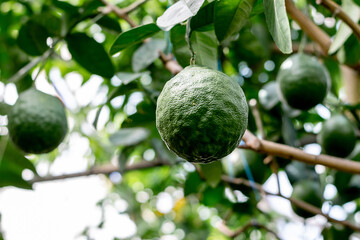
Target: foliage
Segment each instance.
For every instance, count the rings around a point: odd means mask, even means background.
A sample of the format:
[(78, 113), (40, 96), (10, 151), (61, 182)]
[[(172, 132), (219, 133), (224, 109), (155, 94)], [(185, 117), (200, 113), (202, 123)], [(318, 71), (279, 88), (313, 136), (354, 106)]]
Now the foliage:
[[(259, 104), (249, 114), (248, 129), (271, 141), (301, 148), (315, 142), (324, 121), (333, 113), (343, 113), (360, 129), (359, 102), (349, 102), (343, 91), (350, 88), (358, 98), (358, 89), (346, 86), (349, 75), (344, 75), (342, 71), (344, 64), (355, 69), (360, 63), (360, 42), (342, 22), (340, 28), (336, 28), (339, 19), (331, 12), (314, 1), (297, 0), (295, 5), (326, 34), (336, 39), (330, 49), (332, 56), (318, 50), (295, 21), (286, 16), (285, 0), (236, 0), (176, 1), (148, 0), (129, 13), (114, 14), (98, 0), (36, 1), (23, 1), (5, 0), (0, 2), (0, 71), (1, 87), (15, 87), (19, 94), (34, 85), (41, 88), (41, 81), (46, 80), (59, 95), (67, 109), (70, 132), (58, 149), (48, 154), (34, 156), (25, 155), (14, 146), (8, 137), (6, 116), (14, 103), (2, 95), (0, 107), (0, 187), (9, 186), (31, 189), (33, 183), (22, 178), (23, 172), (29, 170), (37, 177), (36, 166), (42, 161), (53, 162), (62, 152), (70, 148), (73, 136), (80, 136), (88, 141), (90, 148), (87, 153), (89, 167), (95, 169), (116, 159), (122, 176), (122, 182), (111, 182), (113, 194), (127, 202), (127, 212), (136, 224), (138, 238), (152, 239), (171, 234), (180, 239), (230, 239), (217, 227), (223, 218), (230, 230), (256, 222), (239, 234), (238, 239), (248, 239), (255, 236), (259, 239), (273, 239), (269, 229), (283, 235), (276, 225), (277, 220), (285, 217), (267, 207), (262, 207), (266, 202), (252, 181), (263, 184), (272, 172), (286, 173), (292, 186), (304, 179), (319, 183), (318, 192), (322, 195), (327, 186), (335, 186), (337, 191), (332, 198), (323, 200), (324, 206), (343, 205), (351, 201), (357, 207), (346, 215), (347, 221), (354, 223), (360, 209), (358, 176), (329, 169), (315, 168), (298, 162), (272, 156), (272, 161), (262, 161), (268, 156), (259, 154), (255, 157), (239, 150), (213, 165), (193, 165), (180, 159), (169, 150), (161, 139), (155, 125), (156, 101), (166, 82), (173, 77), (169, 70), (174, 59), (183, 67), (188, 66), (195, 54), (195, 63), (223, 72), (238, 82), (244, 91), (247, 100), (258, 100)], [(293, 49), (307, 52), (322, 61), (330, 74), (332, 82), (330, 92), (322, 103), (306, 111), (291, 108), (282, 102), (278, 95), (276, 77), (281, 65)], [(350, 12), (352, 20), (358, 21), (359, 0), (335, 1)], [(330, 239), (338, 239), (341, 227), (335, 226), (324, 230), (323, 235)], [(223, 181), (223, 176), (247, 178), (252, 184), (237, 184)], [(164, 163), (152, 168), (127, 171), (128, 167), (145, 163)], [(163, 198), (169, 199), (172, 207), (164, 210), (156, 204)], [(115, 5), (124, 11), (134, 0), (124, 0)], [(359, 161), (359, 148), (355, 147), (354, 151), (347, 158)], [(108, 204), (115, 204), (110, 196), (98, 204), (101, 209)], [(171, 232), (163, 231), (162, 225), (174, 223), (176, 228)], [(81, 91), (94, 98), (88, 100), (78, 98)], [(263, 130), (259, 125), (256, 112), (260, 114)], [(354, 231), (346, 228), (346, 237)], [(84, 235), (91, 238), (89, 231), (84, 231)]]

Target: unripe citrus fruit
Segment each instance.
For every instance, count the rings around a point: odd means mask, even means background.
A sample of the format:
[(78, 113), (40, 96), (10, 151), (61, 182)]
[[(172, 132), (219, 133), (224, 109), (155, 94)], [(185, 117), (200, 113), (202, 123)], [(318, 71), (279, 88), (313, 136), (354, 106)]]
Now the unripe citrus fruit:
[(338, 114), (333, 116), (324, 123), (321, 131), (318, 136), (318, 141), (321, 145), (323, 149), (327, 154), (339, 157), (345, 157), (349, 155), (353, 150), (356, 143), (356, 139), (355, 128), (351, 122), (343, 115)]
[(277, 77), (277, 81), (279, 86), (280, 94), (282, 98), (290, 107), (303, 110), (307, 110), (322, 102), (327, 94), (330, 87), (330, 78), (326, 68), (315, 58), (311, 56), (303, 54), (294, 54), (285, 60), (280, 67)]
[(46, 94), (35, 89), (33, 88), (21, 93), (17, 101), (8, 114), (8, 126), (9, 134), (14, 144), (27, 153), (33, 153), (37, 154), (50, 152), (60, 144), (66, 135), (68, 129), (66, 115), (64, 107), (61, 101), (56, 97)]
[[(322, 204), (322, 201), (320, 191), (320, 184), (317, 182), (309, 180), (301, 180), (293, 185), (293, 191), (291, 197), (295, 199), (301, 200), (318, 208), (321, 208)], [(291, 205), (293, 210), (297, 215), (302, 217), (304, 218), (308, 218), (313, 216), (315, 215), (303, 209), (292, 203)]]
[(206, 163), (217, 160), (231, 153), (238, 145), (247, 127), (248, 111), (248, 106), (243, 91), (237, 82), (228, 76), (221, 72), (204, 67), (196, 66), (187, 67), (166, 83), (157, 101), (156, 118), (156, 126), (162, 138), (170, 150), (174, 151), (177, 155), (191, 162), (202, 163)]

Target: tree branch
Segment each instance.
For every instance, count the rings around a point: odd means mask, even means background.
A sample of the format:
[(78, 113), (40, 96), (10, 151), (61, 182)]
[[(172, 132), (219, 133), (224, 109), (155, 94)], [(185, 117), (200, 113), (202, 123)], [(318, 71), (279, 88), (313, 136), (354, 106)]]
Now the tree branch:
[(360, 26), (351, 19), (342, 9), (339, 5), (331, 0), (317, 0), (317, 4), (321, 4), (322, 5), (328, 9), (336, 16), (337, 16), (351, 28), (354, 34), (358, 39), (360, 42)]
[(250, 149), (255, 151), (285, 158), (287, 159), (300, 161), (305, 163), (314, 165), (318, 164), (342, 171), (351, 173), (356, 174), (360, 174), (360, 162), (358, 162), (346, 159), (331, 156), (322, 154), (318, 155), (314, 155), (306, 153), (300, 149), (277, 143), (265, 140), (262, 140), (253, 135), (250, 131), (246, 130), (243, 139), (246, 144), (245, 146), (240, 146), (240, 148)]
[(301, 28), (309, 37), (311, 39), (315, 42), (318, 43), (322, 50), (325, 55), (327, 55), (329, 49), (331, 44), (331, 40), (329, 36), (321, 29), (316, 25), (303, 13), (298, 9), (297, 9), (292, 0), (285, 0), (286, 5), (286, 9), (291, 18), (297, 22)]
[(58, 180), (87, 176), (100, 174), (104, 174), (106, 175), (114, 172), (127, 172), (137, 170), (146, 169), (160, 166), (169, 165), (171, 165), (170, 164), (163, 161), (156, 160), (148, 162), (144, 161), (131, 165), (127, 166), (123, 171), (120, 170), (119, 167), (112, 165), (107, 165), (99, 167), (94, 168), (86, 171), (75, 173), (56, 176), (36, 177), (28, 182), (31, 183), (41, 182)]
[(124, 13), (125, 12), (127, 14), (128, 14), (133, 11), (135, 10), (143, 4), (146, 3), (147, 0), (138, 0), (127, 7), (122, 9)]
[[(127, 12), (125, 9), (121, 9), (118, 7), (110, 3), (105, 0), (100, 0), (106, 7), (103, 13), (106, 14), (110, 13), (111, 12), (115, 13), (118, 17), (123, 19), (127, 22), (128, 22), (131, 27), (136, 27), (137, 25), (133, 20), (129, 18), (128, 14), (129, 12), (134, 10), (135, 8), (130, 5), (127, 9)], [(134, 3), (136, 7), (138, 7), (143, 3), (146, 1), (141, 1), (140, 0), (141, 4), (136, 4)]]
[(265, 190), (263, 188), (260, 184), (256, 183), (255, 184), (255, 185), (251, 183), (247, 179), (241, 178), (230, 178), (229, 176), (223, 175), (221, 179), (226, 182), (239, 185), (243, 185), (249, 187), (255, 186), (258, 190), (266, 195), (268, 195), (277, 196), (288, 200), (295, 205), (315, 215), (317, 214), (321, 215), (331, 222), (341, 224), (355, 231), (360, 231), (360, 226), (354, 225), (354, 224), (350, 222), (345, 220), (343, 221), (335, 219), (324, 213), (318, 208), (312, 205), (301, 200), (287, 197), (279, 193), (272, 193)]
[[(246, 130), (243, 139), (246, 145), (239, 147), (241, 148), (250, 149), (257, 152), (266, 153), (270, 155), (286, 158), (291, 160), (295, 160), (314, 165), (319, 164), (335, 169), (351, 173), (360, 174), (360, 163), (345, 159), (334, 157), (327, 155), (314, 155), (306, 153), (299, 149), (282, 144), (272, 142), (265, 140), (261, 140), (252, 134), (250, 131)], [(112, 165), (106, 166), (94, 168), (87, 171), (77, 173), (60, 175), (61, 176), (51, 176), (32, 179), (30, 183), (63, 179), (100, 174), (109, 174), (113, 172), (121, 172), (118, 167)], [(158, 160), (155, 160), (150, 162), (145, 161), (128, 166), (124, 170), (124, 172), (135, 170), (143, 169), (166, 165), (171, 165), (170, 163)]]

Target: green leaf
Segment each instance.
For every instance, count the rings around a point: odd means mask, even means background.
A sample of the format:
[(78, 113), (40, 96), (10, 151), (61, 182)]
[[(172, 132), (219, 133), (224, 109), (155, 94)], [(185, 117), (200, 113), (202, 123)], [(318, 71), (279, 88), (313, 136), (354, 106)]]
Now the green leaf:
[(290, 163), (285, 167), (285, 171), (291, 184), (293, 184), (299, 181), (307, 179), (318, 181), (319, 181), (319, 176), (316, 172), (314, 167), (310, 165), (305, 164), (305, 163), (294, 161)]
[(17, 39), (17, 43), (20, 48), (29, 55), (36, 56), (42, 55), (48, 48), (46, 41), (49, 36), (49, 34), (45, 28), (39, 24), (31, 20), (22, 25), (22, 26), (19, 31), (19, 34)]
[[(7, 169), (7, 170), (11, 169), (11, 171), (21, 174), (24, 169), (28, 169), (32, 171), (36, 174), (36, 170), (34, 165), (28, 159), (24, 157), (23, 153), (14, 146), (12, 142), (8, 140), (5, 151), (0, 163), (0, 169)], [(3, 139), (0, 140), (3, 141)]]
[[(332, 54), (336, 52), (339, 48), (343, 46), (347, 39), (351, 36), (352, 32), (351, 28), (345, 23), (341, 22), (338, 30), (335, 35), (331, 45), (328, 51), (328, 54)], [(342, 3), (342, 8), (344, 12), (346, 12), (349, 17), (356, 23), (359, 21), (360, 17), (360, 8), (351, 0), (343, 0)]]
[(36, 174), (36, 170), (33, 164), (26, 158), (24, 156), (6, 137), (1, 137), (0, 144), (1, 148), (4, 152), (2, 157), (0, 160), (0, 187), (9, 186), (13, 186), (26, 189), (31, 189), (32, 185), (24, 180), (23, 181), (22, 175), (23, 169), (28, 169), (32, 171)]
[(288, 18), (286, 12), (285, 4), (285, 0), (263, 0), (264, 7), (264, 11), (267, 25), (270, 32), (276, 44), (280, 50), (284, 53), (288, 54), (292, 52), (292, 45), (290, 27)]
[(201, 31), (202, 29), (210, 24), (212, 24), (214, 20), (214, 11), (215, 1), (214, 1), (201, 8), (195, 16), (191, 18), (191, 21), (190, 26), (192, 31)]
[(134, 149), (134, 146), (127, 146), (123, 148), (119, 154), (118, 157), (119, 168), (120, 172), (122, 172), (124, 171), (130, 155)]
[(110, 139), (109, 137), (111, 143), (117, 146), (132, 146), (137, 144), (143, 141), (148, 137), (150, 133), (148, 129), (142, 128), (123, 128), (125, 129), (121, 129), (117, 132), (110, 136)]
[(216, 1), (215, 5), (214, 14), (214, 24), (216, 36), (219, 42), (223, 42), (228, 39), (235, 34), (239, 32), (244, 25), (249, 16), (252, 9), (253, 3), (254, 5), (255, 0), (222, 0), (220, 1)]
[(31, 86), (32, 88), (33, 83), (34, 83), (30, 75), (28, 74), (26, 75), (22, 78), (21, 78), (17, 81), (15, 83), (18, 94), (19, 94), (24, 91), (30, 88)]
[(342, 76), (339, 64), (337, 61), (331, 58), (325, 58), (324, 60), (324, 64), (326, 67), (330, 75), (331, 83), (331, 92), (337, 97), (338, 97), (340, 90), (340, 89), (342, 86)]
[(263, 0), (257, 0), (254, 5), (250, 14), (249, 18), (251, 18), (264, 12), (264, 9)]
[(176, 59), (182, 67), (187, 67), (190, 63), (190, 57), (191, 57), (189, 48), (188, 47), (185, 39), (186, 27), (183, 25), (178, 24), (170, 30), (170, 38), (172, 45), (173, 49), (173, 53)]
[(114, 74), (114, 67), (108, 55), (101, 44), (97, 42), (92, 38), (88, 37), (85, 33), (74, 33), (66, 37), (67, 45), (68, 43), (68, 48), (74, 60), (91, 73), (99, 75), (107, 78), (111, 78)]
[(214, 188), (209, 186), (204, 190), (203, 195), (202, 204), (209, 207), (213, 207), (217, 204), (222, 202), (224, 199), (225, 192), (225, 188), (224, 184), (219, 184), (218, 186)]
[(132, 61), (132, 67), (135, 72), (138, 72), (149, 66), (152, 63), (159, 57), (159, 51), (163, 51), (166, 47), (167, 44), (166, 44), (165, 40), (161, 39), (151, 39), (151, 40), (145, 43), (138, 49), (136, 51), (133, 56)]
[(52, 4), (56, 7), (70, 14), (77, 14), (78, 12), (78, 8), (66, 2), (57, 0), (52, 0)]
[[(104, 105), (109, 104), (111, 100), (118, 96), (120, 96), (125, 94), (129, 94), (134, 91), (138, 89), (138, 84), (135, 82), (131, 82), (139, 77), (133, 76), (129, 76), (132, 74), (130, 73), (118, 73), (116, 74), (121, 76), (119, 77), (123, 82), (125, 84), (122, 84), (118, 87), (112, 90), (108, 96), (106, 103), (105, 103), (99, 107), (96, 113), (95, 118), (93, 124), (94, 128), (97, 128), (97, 124), (99, 119), (100, 114)], [(131, 79), (123, 80), (121, 77), (123, 75), (130, 78), (131, 77), (133, 78)], [(144, 73), (138, 73), (141, 75)]]
[(145, 74), (148, 74), (148, 72), (137, 73), (125, 72), (120, 72), (116, 73), (116, 76), (121, 80), (124, 85), (125, 85), (141, 77)]
[(0, 188), (3, 187), (8, 186), (12, 186), (25, 189), (32, 189), (32, 185), (24, 180), (23, 179), (21, 175), (21, 174), (16, 173), (8, 171), (3, 171), (5, 170), (0, 169)]
[(142, 114), (137, 112), (133, 114), (129, 116), (128, 116), (122, 124), (122, 127), (126, 128), (141, 127), (146, 126), (148, 125), (153, 126), (155, 121), (155, 111), (154, 114), (152, 114), (146, 113), (148, 114)]
[(122, 127), (126, 128), (133, 127), (140, 127), (149, 126), (150, 128), (154, 127), (156, 105), (149, 99), (145, 98), (144, 101), (141, 102), (136, 106), (137, 112), (127, 117), (123, 123), (122, 122)]
[[(355, 65), (359, 63), (360, 61), (360, 43), (358, 39), (356, 38), (354, 34), (352, 34), (345, 43), (344, 47), (345, 59), (345, 64), (351, 65)], [(339, 60), (339, 54), (337, 54)]]
[(129, 81), (129, 83), (125, 84), (121, 84), (120, 86), (116, 88), (111, 92), (109, 96), (108, 101), (110, 101), (114, 98), (118, 96), (119, 96), (132, 93), (134, 91), (139, 89), (137, 82)]
[(223, 171), (221, 161), (216, 161), (208, 164), (204, 164), (200, 165), (202, 171), (207, 183), (212, 187), (215, 188), (218, 184), (220, 182)]
[(0, 115), (7, 115), (11, 108), (11, 105), (9, 105), (3, 102), (0, 102)]
[(296, 130), (294, 126), (294, 125), (289, 117), (285, 115), (283, 115), (282, 118), (282, 130), (281, 128), (283, 138), (285, 143), (290, 146), (296, 146), (297, 144), (297, 137)]
[(151, 143), (156, 153), (160, 158), (160, 159), (168, 161), (172, 163), (176, 163), (175, 162), (178, 158), (175, 154), (168, 149), (163, 141), (158, 138), (155, 138), (151, 140)]
[(213, 31), (210, 31), (206, 32), (193, 32), (191, 35), (191, 41), (195, 54), (195, 58), (196, 64), (208, 67), (217, 70), (218, 68), (218, 45), (216, 39), (215, 32)]
[(110, 54), (114, 54), (126, 48), (141, 42), (142, 41), (160, 31), (160, 29), (156, 24), (152, 23), (148, 24), (137, 27), (125, 32), (121, 33), (117, 38), (111, 47), (110, 52)]
[(192, 172), (191, 172), (187, 175), (184, 186), (184, 195), (187, 196), (193, 193), (198, 193), (201, 185), (202, 183), (202, 181), (199, 175), (196, 171)]
[(179, 23), (183, 22), (191, 17), (195, 16), (204, 2), (204, 0), (180, 0), (168, 8), (164, 13), (164, 14), (157, 19), (156, 23), (161, 29), (165, 31), (169, 31), (172, 27)]
[(43, 26), (47, 30), (49, 34), (54, 35), (60, 35), (61, 29), (61, 19), (49, 11), (47, 11), (39, 14), (33, 15), (32, 18), (33, 21)]
[(106, 29), (119, 33), (122, 31), (121, 27), (118, 21), (117, 20), (112, 18), (108, 16), (104, 16), (98, 20), (97, 23), (98, 24)]

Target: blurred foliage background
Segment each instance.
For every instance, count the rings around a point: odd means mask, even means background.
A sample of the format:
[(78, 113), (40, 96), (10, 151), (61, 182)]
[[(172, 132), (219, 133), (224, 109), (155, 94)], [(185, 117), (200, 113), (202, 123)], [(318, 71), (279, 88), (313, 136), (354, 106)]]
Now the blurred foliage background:
[[(166, 54), (172, 54), (183, 67), (189, 65), (190, 54), (185, 41), (186, 26), (180, 23), (169, 31), (151, 30), (152, 25), (142, 31), (152, 33), (152, 39), (143, 43), (139, 33), (130, 35), (132, 42), (110, 56), (110, 50), (118, 35), (133, 28), (128, 22), (111, 12), (107, 12), (102, 1), (94, 0), (36, 0), (4, 1), (0, 3), (0, 99), (0, 135), (0, 187), (10, 186), (28, 189), (37, 188), (31, 179), (51, 175), (51, 166), (59, 156), (65, 156), (75, 139), (82, 139), (86, 147), (82, 154), (87, 160), (83, 171), (105, 166), (116, 166), (120, 172), (108, 173), (111, 192), (97, 206), (102, 209), (107, 205), (115, 205), (119, 199), (127, 203), (124, 211), (136, 225), (136, 233), (126, 239), (207, 239), (212, 240), (231, 239), (222, 226), (235, 229), (250, 223), (235, 239), (292, 239), (287, 235), (282, 235), (281, 226), (296, 221), (318, 225), (320, 230), (312, 239), (348, 239), (351, 234), (354, 239), (360, 239), (353, 229), (331, 224), (317, 215), (314, 219), (319, 222), (305, 220), (291, 212), (285, 215), (271, 208), (264, 196), (253, 187), (229, 183), (221, 180), (221, 176), (240, 177), (263, 184), (277, 171), (286, 176), (284, 181), (294, 185), (306, 179), (318, 184), (318, 192), (321, 196), (323, 212), (330, 213), (334, 205), (344, 210), (345, 220), (360, 225), (359, 176), (345, 173), (319, 166), (315, 167), (280, 158), (275, 158), (276, 165), (262, 163), (266, 156), (247, 150), (236, 149), (232, 154), (219, 162), (200, 168), (177, 158), (163, 143), (155, 127), (156, 100), (163, 86), (172, 76), (159, 57), (159, 50)], [(360, 43), (352, 33), (334, 55), (325, 55), (309, 40), (296, 22), (290, 19), (291, 37), (295, 51), (305, 41), (304, 51), (321, 59), (331, 75), (332, 87), (325, 101), (309, 111), (294, 110), (282, 104), (277, 93), (276, 75), (280, 65), (288, 56), (277, 49), (267, 28), (262, 1), (258, 0), (240, 32), (235, 34), (229, 42), (218, 44), (212, 22), (204, 23), (205, 15), (195, 16), (191, 23), (194, 30), (191, 39), (200, 63), (221, 70), (236, 80), (244, 90), (247, 100), (253, 99), (257, 100), (266, 139), (305, 149), (319, 155), (321, 148), (315, 141), (323, 122), (334, 113), (345, 113), (356, 126), (360, 126), (358, 99), (348, 100), (347, 75), (342, 69), (346, 66), (355, 69), (360, 62)], [(70, 130), (64, 142), (52, 153), (41, 155), (25, 155), (16, 149), (8, 139), (6, 115), (19, 94), (34, 85), (39, 89), (59, 96), (66, 105)], [(335, 37), (339, 29), (339, 20), (328, 10), (314, 1), (296, 0), (296, 6), (308, 15), (311, 20), (331, 37)], [(154, 23), (173, 2), (164, 0), (148, 0), (143, 2), (127, 15), (137, 26)], [(254, 117), (250, 113), (248, 129), (255, 133), (259, 133)], [(124, 0), (111, 2), (123, 10), (135, 1)], [(215, 4), (206, 0), (198, 14), (206, 14)], [(360, 144), (348, 158), (356, 161), (360, 160)], [(344, 1), (335, 1), (340, 4), (349, 4), (359, 10), (359, 1)], [(86, 239), (93, 239), (89, 229), (78, 229)], [(127, 170), (145, 162), (145, 169)], [(46, 164), (47, 168), (40, 171), (38, 166)], [(96, 228), (105, 226), (103, 220)]]

